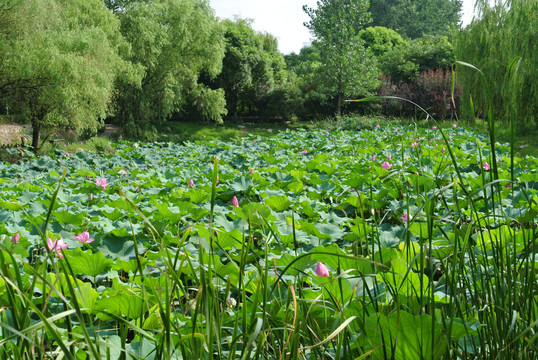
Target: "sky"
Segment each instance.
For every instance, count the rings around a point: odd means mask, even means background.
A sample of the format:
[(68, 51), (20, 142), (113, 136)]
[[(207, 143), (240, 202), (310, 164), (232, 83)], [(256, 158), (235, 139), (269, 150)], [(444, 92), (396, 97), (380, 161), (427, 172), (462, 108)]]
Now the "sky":
[[(228, 18), (232, 18), (236, 15), (242, 18), (249, 18), (254, 20), (252, 27), (258, 31), (264, 31), (272, 34), (278, 38), (280, 51), (285, 54), (293, 52), (298, 53), (305, 43), (310, 41), (311, 35), (307, 28), (302, 24), (310, 19), (302, 10), (303, 4), (314, 8), (318, 0), (210, 0), (210, 5), (216, 11), (216, 16), (222, 19)], [(463, 15), (462, 20), (464, 25), (468, 24), (472, 18), (474, 0), (463, 0)]]

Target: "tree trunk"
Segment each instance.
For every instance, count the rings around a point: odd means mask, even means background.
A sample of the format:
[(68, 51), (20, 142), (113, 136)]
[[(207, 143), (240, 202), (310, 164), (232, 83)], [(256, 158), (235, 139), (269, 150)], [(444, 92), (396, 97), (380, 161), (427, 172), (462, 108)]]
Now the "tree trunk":
[(39, 149), (40, 137), (40, 133), (41, 127), (38, 120), (36, 119), (32, 119), (32, 149), (36, 155)]
[(338, 94), (337, 99), (337, 116), (340, 117), (341, 115), (342, 96), (342, 94)]

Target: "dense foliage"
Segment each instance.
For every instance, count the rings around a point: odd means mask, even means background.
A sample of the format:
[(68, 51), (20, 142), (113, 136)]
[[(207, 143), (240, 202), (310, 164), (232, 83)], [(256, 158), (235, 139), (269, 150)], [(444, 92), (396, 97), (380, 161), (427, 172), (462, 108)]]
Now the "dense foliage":
[(18, 115), (19, 121), (31, 123), (33, 130), (33, 148), (37, 150), (40, 143), (41, 132), (58, 126), (78, 132), (95, 131), (101, 120), (107, 116), (109, 104), (113, 95), (115, 81), (120, 80), (127, 84), (139, 85), (138, 75), (133, 67), (119, 55), (128, 52), (127, 45), (119, 32), (119, 22), (104, 6), (101, 0), (75, 1), (47, 0), (34, 0), (22, 1), (10, 0), (0, 5), (0, 107), (7, 113)]
[(135, 1), (123, 7), (116, 13), (121, 22), (121, 31), (130, 44), (132, 51), (128, 59), (142, 70), (142, 81), (140, 85), (119, 83), (115, 107), (116, 116), (128, 131), (132, 131), (134, 136), (138, 138), (142, 135), (140, 130), (151, 128), (152, 124), (162, 122), (168, 119), (174, 114), (184, 114), (187, 106), (195, 106), (204, 118), (220, 120), (226, 112), (223, 91), (211, 89), (198, 81), (202, 72), (209, 78), (214, 78), (221, 72), (224, 53), (223, 32), (214, 15), (213, 11), (205, 1), (197, 0), (160, 0), (156, 1)]
[(348, 98), (368, 95), (375, 91), (379, 83), (378, 79), (379, 73), (375, 61), (368, 50), (363, 46), (363, 42), (358, 35), (363, 25), (369, 21), (368, 0), (322, 0), (317, 2), (317, 8), (302, 7), (311, 20), (304, 25), (312, 32), (316, 39), (315, 45), (319, 52), (319, 61), (321, 65), (314, 75), (317, 80), (318, 90), (329, 99), (334, 99), (337, 114), (341, 115), (342, 101), (344, 97)]
[(371, 359), (536, 358), (535, 328), (538, 311), (536, 288), (538, 159), (510, 159), (508, 147), (497, 146), (498, 167), (492, 167), (492, 152), (483, 136), (458, 126), (447, 130), (383, 125), (359, 131), (305, 131), (281, 133), (273, 138), (251, 137), (235, 143), (121, 144), (114, 155), (60, 152), (16, 165), (0, 164), (0, 359), (66, 358), (139, 359), (245, 359), (356, 358), (368, 353)]
[(368, 27), (359, 32), (359, 36), (364, 42), (364, 46), (370, 49), (375, 56), (378, 57), (383, 55), (397, 47), (407, 45), (406, 41), (394, 30), (379, 26)]
[[(383, 114), (390, 116), (404, 116), (423, 117), (427, 116), (416, 106), (418, 105), (428, 112), (427, 113), (438, 119), (447, 118), (455, 118), (459, 112), (462, 89), (452, 77), (452, 71), (448, 69), (433, 70), (425, 71), (412, 81), (403, 83), (391, 81), (390, 77), (384, 77), (379, 90), (379, 95), (396, 97), (412, 101), (409, 102), (398, 99), (383, 99)], [(456, 82), (453, 88), (453, 81)]]
[(391, 80), (397, 83), (403, 82), (408, 83), (413, 81), (422, 73), (431, 70), (435, 70), (441, 68), (448, 68), (454, 66), (455, 62), (454, 50), (452, 45), (447, 36), (425, 36), (393, 48), (379, 57), (379, 66), (381, 70), (386, 76), (390, 76)]
[(223, 21), (224, 35), (226, 45), (222, 71), (215, 80), (216, 84), (225, 91), (228, 112), (235, 117), (239, 115), (252, 115), (264, 109), (263, 102), (267, 101), (267, 96), (274, 90), (276, 86), (285, 82), (287, 77), (284, 69), (285, 65), (284, 59), (278, 50), (277, 41), (272, 35), (265, 33), (257, 33), (253, 30), (249, 21), (242, 19), (236, 19), (236, 21), (227, 20)]
[[(478, 1), (479, 15), (471, 24), (457, 35), (455, 41), (455, 50), (457, 59), (472, 64), (481, 69), (493, 85), (492, 90), (494, 109), (504, 127), (512, 118), (519, 132), (536, 131), (538, 124), (538, 37), (538, 0), (513, 0), (503, 2), (497, 1), (491, 8), (488, 1)], [(489, 110), (488, 98), (484, 91), (482, 80), (474, 71), (464, 66), (458, 66), (459, 81), (463, 88), (462, 111), (465, 118), (485, 117)]]
[(395, 30), (404, 37), (413, 39), (421, 37), (425, 35), (437, 35), (446, 34), (453, 28), (459, 24), (462, 5), (462, 0), (370, 0), (370, 11), (372, 15), (372, 21), (371, 26), (382, 26)]

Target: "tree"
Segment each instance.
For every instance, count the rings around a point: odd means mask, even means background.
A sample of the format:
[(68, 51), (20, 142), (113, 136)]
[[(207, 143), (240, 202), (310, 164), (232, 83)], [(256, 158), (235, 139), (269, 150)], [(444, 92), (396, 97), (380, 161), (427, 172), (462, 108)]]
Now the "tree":
[(394, 30), (405, 37), (413, 39), (421, 37), (424, 35), (437, 35), (446, 34), (451, 26), (457, 26), (460, 20), (462, 5), (462, 0), (370, 0), (370, 11), (372, 15), (372, 21), (370, 26), (383, 26)]
[(140, 86), (124, 83), (119, 83), (116, 101), (116, 116), (132, 136), (140, 137), (146, 134), (143, 130), (151, 128), (153, 124), (163, 122), (175, 114), (182, 114), (185, 108), (194, 106), (207, 119), (219, 121), (226, 112), (222, 90), (209, 88), (199, 81), (201, 74), (212, 79), (221, 71), (224, 52), (223, 32), (207, 2), (203, 0), (147, 0), (145, 1), (123, 1), (116, 13), (121, 22), (121, 31), (132, 47), (132, 51), (128, 59), (142, 70), (143, 76)]
[(394, 30), (379, 26), (369, 27), (359, 32), (359, 36), (364, 42), (365, 47), (369, 48), (376, 57), (383, 55), (389, 51), (395, 48), (408, 45), (406, 41)]
[[(472, 64), (482, 70), (491, 85), (494, 107), (497, 121), (507, 124), (511, 117), (517, 123), (517, 132), (535, 131), (538, 125), (538, 56), (538, 0), (521, 0), (497, 1), (493, 4), (484, 0), (478, 0), (476, 4), (479, 11), (478, 15), (467, 28), (458, 33), (455, 39), (455, 53), (457, 59)], [(471, 114), (471, 95), (475, 113), (487, 114), (489, 105), (480, 76), (474, 71), (464, 66), (458, 65), (458, 80), (463, 87), (462, 102), (462, 113), (468, 120), (473, 119), (475, 114)]]
[(435, 70), (441, 68), (445, 69), (454, 65), (455, 60), (453, 47), (447, 36), (426, 36), (410, 41), (408, 44), (394, 48), (387, 52), (379, 58), (379, 66), (384, 74), (390, 76), (393, 81), (397, 83), (403, 82), (408, 83), (412, 82), (422, 73), (431, 70)]
[(223, 68), (216, 80), (216, 84), (225, 90), (228, 112), (237, 117), (239, 112), (246, 113), (254, 108), (273, 88), (275, 84), (283, 81), (286, 76), (284, 69), (285, 65), (284, 59), (278, 50), (278, 43), (275, 37), (266, 33), (257, 33), (251, 27), (250, 21), (246, 19), (235, 19), (235, 21), (226, 20), (222, 23), (225, 30), (226, 52), (223, 62)]
[(32, 145), (36, 153), (40, 146), (42, 131), (60, 127), (71, 129), (79, 133), (83, 131), (95, 131), (100, 122), (107, 114), (116, 79), (122, 78), (125, 83), (137, 81), (136, 73), (129, 63), (122, 59), (118, 53), (126, 50), (126, 44), (119, 32), (119, 22), (105, 7), (101, 0), (74, 1), (52, 0), (28, 0), (24, 1), (10, 1), (9, 5), (0, 9), (0, 97), (3, 103), (21, 118), (30, 122), (33, 130)]
[(362, 40), (358, 36), (359, 31), (370, 19), (367, 0), (319, 0), (315, 9), (304, 6), (303, 9), (311, 19), (305, 25), (315, 37), (314, 46), (319, 49), (321, 66), (317, 75), (317, 79), (320, 90), (329, 98), (336, 99), (336, 113), (341, 116), (342, 101), (343, 97), (353, 97), (370, 94), (379, 84), (379, 73), (376, 66), (374, 57), (364, 48)]

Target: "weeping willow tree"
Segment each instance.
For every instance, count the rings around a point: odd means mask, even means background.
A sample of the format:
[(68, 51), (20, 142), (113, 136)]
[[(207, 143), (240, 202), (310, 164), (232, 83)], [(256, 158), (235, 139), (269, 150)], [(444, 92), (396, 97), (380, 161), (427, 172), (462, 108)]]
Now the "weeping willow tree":
[[(472, 64), (481, 69), (491, 84), (497, 121), (508, 123), (511, 111), (516, 121), (517, 131), (521, 133), (537, 129), (538, 121), (537, 115), (538, 111), (538, 0), (498, 0), (494, 2), (486, 0), (476, 0), (475, 7), (477, 15), (465, 29), (459, 32), (455, 39), (455, 54), (457, 59)], [(477, 116), (486, 116), (488, 109), (488, 103), (483, 85), (477, 73), (466, 67), (458, 66), (458, 83), (463, 86), (462, 103), (462, 114), (464, 118), (471, 119), (472, 104)]]

